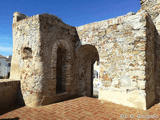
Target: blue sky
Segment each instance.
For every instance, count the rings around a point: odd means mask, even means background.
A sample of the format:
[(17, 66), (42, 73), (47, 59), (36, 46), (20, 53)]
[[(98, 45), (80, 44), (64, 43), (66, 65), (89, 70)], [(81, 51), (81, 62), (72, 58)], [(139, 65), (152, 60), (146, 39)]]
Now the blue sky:
[(78, 26), (97, 21), (104, 20), (118, 16), (124, 15), (125, 14), (131, 11), (133, 12), (137, 12), (139, 10), (140, 6), (140, 0), (2, 0), (0, 3), (0, 54), (5, 55), (3, 56), (11, 55), (12, 53), (12, 18), (13, 14), (15, 11), (20, 12), (28, 16), (32, 16), (36, 14), (48, 13), (51, 14), (58, 16), (60, 18), (66, 23), (73, 26)]

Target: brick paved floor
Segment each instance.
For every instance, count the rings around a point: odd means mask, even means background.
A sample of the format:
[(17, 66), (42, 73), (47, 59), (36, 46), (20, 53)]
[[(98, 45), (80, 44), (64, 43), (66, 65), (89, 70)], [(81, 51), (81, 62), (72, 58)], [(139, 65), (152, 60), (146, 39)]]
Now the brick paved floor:
[(130, 120), (156, 120), (160, 120), (160, 104), (157, 104), (153, 106), (153, 107), (146, 111), (126, 107), (108, 102), (103, 102), (95, 98), (83, 97), (79, 97), (81, 98), (78, 98), (62, 102), (49, 105), (41, 107), (35, 108), (23, 107), (4, 114), (0, 116), (0, 120), (119, 120), (123, 119)]

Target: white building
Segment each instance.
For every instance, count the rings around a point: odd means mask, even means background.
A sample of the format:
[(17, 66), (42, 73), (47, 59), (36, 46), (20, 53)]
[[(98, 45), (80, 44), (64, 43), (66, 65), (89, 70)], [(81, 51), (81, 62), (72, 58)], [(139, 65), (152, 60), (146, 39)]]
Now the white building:
[(5, 57), (1, 55), (0, 56), (0, 76), (1, 80), (3, 78), (9, 78), (10, 74), (11, 58), (11, 56), (7, 57)]

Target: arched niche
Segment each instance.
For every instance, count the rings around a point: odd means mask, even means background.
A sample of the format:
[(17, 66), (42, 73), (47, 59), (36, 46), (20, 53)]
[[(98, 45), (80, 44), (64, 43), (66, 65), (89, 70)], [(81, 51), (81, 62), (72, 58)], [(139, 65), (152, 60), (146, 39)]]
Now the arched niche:
[(66, 49), (64, 47), (58, 46), (57, 51), (56, 55), (57, 53), (56, 68), (56, 93), (62, 93), (66, 91), (66, 56), (67, 58), (66, 53)]
[(73, 65), (72, 67), (73, 55), (71, 49), (71, 48), (68, 43), (64, 42), (64, 41), (62, 42), (58, 41), (58, 42), (54, 44), (52, 51), (51, 64), (52, 71), (51, 75), (54, 82), (55, 89), (54, 90), (55, 94), (66, 93), (66, 94), (70, 92), (71, 86), (72, 81), (73, 81), (72, 69)]

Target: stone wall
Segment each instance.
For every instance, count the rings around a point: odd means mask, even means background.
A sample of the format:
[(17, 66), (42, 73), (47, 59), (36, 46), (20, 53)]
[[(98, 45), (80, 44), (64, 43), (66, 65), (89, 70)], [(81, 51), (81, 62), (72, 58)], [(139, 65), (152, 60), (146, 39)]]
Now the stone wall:
[[(34, 58), (37, 63), (40, 59), (39, 53), (37, 51), (39, 50), (40, 42), (38, 41), (40, 36), (39, 33), (40, 25), (38, 19), (39, 21), (39, 16), (34, 16), (29, 18), (23, 19), (19, 21), (15, 21), (15, 19), (17, 20), (18, 18), (16, 17), (19, 17), (15, 15), (17, 15), (15, 12), (14, 16), (12, 28), (13, 30), (13, 53), (11, 69), (11, 74), (10, 79), (13, 79), (18, 80), (22, 79), (21, 72), (23, 72), (22, 68), (24, 67), (25, 69), (27, 66), (26, 72), (31, 70), (32, 72), (32, 69), (30, 69), (30, 66), (34, 66), (31, 68), (35, 68), (34, 70), (35, 72), (38, 66), (39, 68), (40, 64), (38, 63), (39, 66), (36, 65), (36, 62), (35, 64), (31, 62), (29, 65), (24, 63), (27, 61), (25, 60), (29, 58), (30, 60), (32, 57), (36, 57)], [(37, 79), (38, 77), (40, 75), (37, 75)], [(30, 50), (28, 49), (33, 48)], [(33, 54), (32, 52), (33, 50)]]
[(20, 81), (15, 81), (4, 79), (0, 79), (0, 114), (1, 114), (6, 111), (16, 106), (18, 103), (19, 94), (18, 91), (20, 91)]
[[(53, 15), (43, 14), (44, 15), (40, 15), (40, 42), (41, 40), (40, 55), (42, 56), (43, 72), (44, 77), (42, 85), (44, 87), (43, 92), (43, 97), (44, 99), (43, 104), (53, 103), (54, 102), (58, 100), (62, 100), (67, 98), (67, 97), (76, 95), (77, 93), (77, 83), (75, 75), (76, 67), (75, 69), (76, 63), (76, 56), (75, 52), (77, 45), (79, 42), (78, 36), (75, 28), (64, 23), (59, 19)], [(60, 66), (59, 67), (62, 67), (62, 73), (61, 75), (57, 74), (57, 70), (58, 69), (57, 63), (58, 61), (57, 57), (59, 53), (57, 53), (58, 48), (62, 49), (62, 50), (66, 53), (62, 55), (64, 63)], [(58, 76), (62, 78), (63, 93), (61, 90), (58, 94), (58, 90), (56, 89), (58, 80)]]
[(140, 0), (141, 2), (141, 7), (140, 11), (143, 10), (145, 10), (149, 13), (153, 20), (154, 20), (159, 16), (160, 8), (160, 0)]
[[(159, 33), (160, 33), (160, 14), (159, 16), (160, 10), (160, 0), (141, 0), (141, 9), (138, 11), (146, 10), (150, 15), (152, 19), (152, 20), (154, 23), (158, 32)], [(156, 73), (155, 78), (156, 76), (155, 80), (156, 78), (156, 97), (158, 103), (160, 100), (160, 78), (159, 80), (160, 76), (160, 61), (159, 63), (160, 59), (160, 39), (159, 35), (158, 35), (156, 39)]]
[[(79, 39), (78, 38), (77, 33), (75, 28), (68, 25), (64, 24), (61, 20), (54, 16), (46, 14), (38, 15), (32, 17), (28, 17), (24, 18), (22, 13), (22, 20), (21, 15), (16, 13), (13, 21), (13, 56), (11, 70), (11, 79), (21, 79), (21, 88), (24, 100), (26, 105), (31, 106), (36, 106), (48, 104), (57, 101), (73, 96), (77, 93), (76, 89), (77, 89), (75, 77), (74, 73), (75, 69), (75, 53), (76, 45)], [(58, 47), (62, 48), (66, 51), (65, 62), (63, 66), (63, 76), (65, 87), (65, 92), (57, 94), (56, 89), (57, 52)], [(20, 17), (19, 19), (15, 17)]]
[(146, 60), (145, 69), (145, 74), (146, 78), (145, 76), (146, 83), (145, 87), (146, 93), (146, 101), (147, 105), (146, 107), (148, 108), (154, 104), (156, 99), (156, 90), (155, 92), (157, 82), (156, 75), (157, 74), (156, 71), (156, 66), (157, 66), (156, 62), (157, 58), (156, 53), (156, 42), (158, 39), (157, 40), (158, 34), (158, 33), (154, 24), (151, 18), (149, 17), (151, 16), (147, 16), (146, 19), (146, 37), (145, 54), (145, 62)]
[[(40, 81), (42, 78), (43, 77), (41, 57), (39, 52), (40, 50), (40, 46), (41, 44), (39, 40), (40, 38), (40, 33), (39, 29), (40, 29), (39, 19), (39, 15), (38, 15), (31, 17), (17, 21), (13, 23), (13, 53), (11, 71), (11, 75), (10, 79), (21, 80), (21, 88), (23, 95), (24, 101), (25, 99), (26, 104), (29, 103), (31, 104), (38, 99), (38, 93), (35, 91), (40, 91), (42, 87)], [(29, 97), (30, 93), (34, 97), (30, 98)], [(13, 18), (16, 19), (16, 16)]]
[[(92, 44), (97, 50), (99, 55), (99, 64), (100, 78), (101, 84), (99, 94), (99, 98), (111, 101), (117, 103), (137, 108), (146, 109), (148, 105), (154, 101), (155, 97), (153, 92), (153, 100), (146, 100), (148, 94), (146, 92), (154, 89), (154, 83), (155, 79), (147, 76), (148, 70), (150, 71), (154, 70), (154, 63), (155, 58), (154, 47), (154, 38), (156, 38), (156, 30), (153, 23), (151, 19), (147, 13), (143, 11), (136, 14), (130, 13), (125, 16), (121, 16), (114, 19), (107, 20), (89, 24), (83, 26), (77, 27), (78, 34), (80, 38), (82, 45)], [(152, 55), (151, 59), (146, 59), (149, 58), (145, 55)], [(151, 81), (153, 84), (146, 87), (146, 84), (150, 83)], [(148, 47), (148, 40), (152, 44)], [(149, 75), (153, 77), (154, 71)], [(153, 66), (147, 67), (152, 62)], [(151, 35), (150, 39), (147, 37)]]

